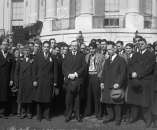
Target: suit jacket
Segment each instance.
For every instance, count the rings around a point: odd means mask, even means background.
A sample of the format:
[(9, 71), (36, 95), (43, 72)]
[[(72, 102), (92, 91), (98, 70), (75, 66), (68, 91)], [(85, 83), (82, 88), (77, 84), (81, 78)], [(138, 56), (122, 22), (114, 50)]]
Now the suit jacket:
[(123, 58), (118, 55), (117, 55), (115, 59), (114, 59), (111, 64), (109, 59), (107, 59), (104, 65), (101, 79), (101, 83), (104, 83), (104, 89), (102, 93), (102, 102), (107, 103), (111, 103), (115, 104), (114, 103), (111, 98), (110, 95), (111, 89), (112, 89), (114, 84), (117, 83), (119, 84), (120, 88), (124, 88), (123, 89), (126, 87), (127, 73), (127, 66), (125, 61), (124, 58)]
[[(62, 68), (64, 77), (65, 79), (64, 84), (65, 88), (72, 90), (70, 91), (75, 91), (78, 87), (79, 89), (83, 81), (85, 69), (86, 64), (85, 63), (85, 58), (83, 54), (79, 52), (77, 52), (77, 54), (75, 56), (70, 53), (67, 54), (63, 62)], [(72, 80), (68, 79), (68, 75), (71, 74), (75, 73), (75, 71), (78, 75), (78, 78), (75, 78), (75, 80)]]
[(57, 62), (55, 61), (55, 57), (54, 59), (50, 53), (47, 59), (45, 59), (44, 54), (43, 52), (42, 52), (38, 54), (34, 60), (33, 71), (33, 81), (37, 81), (38, 82), (38, 86), (35, 91), (34, 98), (35, 101), (39, 102), (48, 103), (50, 102), (53, 95), (52, 96), (53, 88), (53, 84), (56, 83), (57, 83), (57, 78), (58, 76), (57, 69), (58, 71), (57, 66)]

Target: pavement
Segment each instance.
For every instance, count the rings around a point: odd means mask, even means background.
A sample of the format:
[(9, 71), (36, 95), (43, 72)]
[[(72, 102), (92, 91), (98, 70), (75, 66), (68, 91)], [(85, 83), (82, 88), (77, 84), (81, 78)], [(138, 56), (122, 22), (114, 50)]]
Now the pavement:
[(145, 125), (143, 121), (141, 120), (129, 125), (128, 125), (124, 122), (122, 122), (121, 126), (116, 126), (115, 127), (114, 122), (109, 123), (104, 125), (102, 122), (102, 120), (98, 120), (93, 116), (84, 118), (83, 120), (84, 121), (80, 123), (75, 120), (71, 120), (70, 122), (66, 123), (65, 122), (63, 114), (52, 118), (51, 121), (47, 121), (44, 119), (40, 122), (35, 119), (20, 119), (15, 116), (9, 117), (8, 119), (0, 118), (0, 130), (157, 130), (157, 128), (145, 128)]

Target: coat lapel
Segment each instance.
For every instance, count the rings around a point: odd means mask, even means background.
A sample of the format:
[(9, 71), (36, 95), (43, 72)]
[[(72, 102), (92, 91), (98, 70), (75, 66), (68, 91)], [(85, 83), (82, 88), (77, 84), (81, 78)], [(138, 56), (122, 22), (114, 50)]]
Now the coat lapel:
[(30, 64), (28, 59), (28, 62), (25, 61), (25, 58), (22, 62), (22, 70), (24, 73), (27, 69), (28, 67), (29, 69)]

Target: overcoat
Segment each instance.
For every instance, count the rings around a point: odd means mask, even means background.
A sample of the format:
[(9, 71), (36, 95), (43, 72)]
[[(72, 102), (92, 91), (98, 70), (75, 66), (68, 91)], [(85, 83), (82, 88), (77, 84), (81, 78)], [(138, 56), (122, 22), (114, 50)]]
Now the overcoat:
[(133, 57), (129, 63), (128, 68), (128, 75), (131, 75), (132, 72), (136, 72), (137, 73), (137, 77), (136, 79), (132, 79), (130, 78), (128, 82), (128, 90), (127, 99), (127, 103), (136, 105), (144, 107), (148, 107), (152, 104), (153, 88), (152, 90), (153, 77), (155, 61), (155, 55), (147, 50), (144, 54), (136, 53)]
[(3, 102), (7, 101), (8, 99), (9, 85), (11, 74), (11, 69), (13, 61), (13, 57), (12, 55), (8, 53), (6, 58), (4, 57), (1, 51), (0, 52), (0, 101)]
[[(112, 89), (114, 84), (117, 83), (119, 84), (120, 88), (125, 89), (126, 85), (127, 75), (127, 66), (125, 61), (124, 58), (123, 58), (118, 55), (117, 55), (115, 59), (111, 62), (110, 63), (110, 59), (107, 59), (104, 65), (101, 79), (101, 83), (104, 83), (104, 90), (102, 91), (102, 95), (101, 100), (103, 103), (114, 104), (116, 104), (116, 102), (114, 102), (111, 98), (110, 94), (111, 90)], [(119, 102), (117, 103), (121, 103), (123, 102)]]
[(57, 67), (57, 63), (51, 54), (48, 55), (48, 58), (45, 58), (43, 52), (41, 52), (35, 57), (34, 61), (33, 70), (33, 81), (37, 81), (38, 82), (38, 86), (35, 89), (34, 95), (33, 98), (34, 101), (42, 103), (50, 103), (52, 98), (53, 98), (53, 91), (54, 83), (58, 84), (57, 83)]
[(33, 92), (33, 82), (32, 69), (33, 59), (29, 59), (26, 63), (25, 57), (18, 65), (20, 65), (17, 67), (19, 68), (15, 70), (19, 72), (17, 72), (19, 76), (19, 86), (17, 100), (18, 103), (30, 103), (32, 102)]

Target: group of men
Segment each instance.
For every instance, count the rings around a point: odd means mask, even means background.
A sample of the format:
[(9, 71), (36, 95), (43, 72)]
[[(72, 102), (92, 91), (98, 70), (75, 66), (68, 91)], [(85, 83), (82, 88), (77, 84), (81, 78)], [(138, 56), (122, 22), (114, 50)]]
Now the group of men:
[[(55, 43), (55, 39), (51, 39), (42, 43), (42, 47), (38, 42), (34, 41), (23, 47), (16, 47), (13, 52), (9, 50), (9, 43), (4, 39), (1, 45), (0, 58), (0, 78), (1, 82), (0, 89), (0, 107), (4, 109), (3, 114), (9, 113), (7, 108), (10, 99), (9, 96), (15, 94), (17, 105), (17, 114), (22, 118), (28, 117), (27, 118), (31, 119), (33, 115), (36, 115), (37, 120), (41, 121), (43, 117), (50, 121), (51, 117), (52, 108), (59, 109), (55, 106), (60, 101), (58, 107), (64, 108), (64, 101), (65, 103), (65, 110), (64, 114), (65, 118), (65, 122), (69, 122), (73, 118), (81, 122), (83, 118), (94, 114), (98, 120), (103, 120), (104, 124), (115, 120), (115, 125), (120, 125), (124, 119), (129, 124), (134, 122), (141, 118), (145, 120), (146, 127), (150, 127), (153, 121), (154, 127), (157, 127), (157, 112), (156, 75), (157, 77), (156, 60), (157, 45), (155, 42), (152, 49), (150, 49), (145, 38), (141, 36), (136, 36), (133, 43), (128, 43), (124, 46), (122, 41), (112, 42), (114, 41), (108, 41), (104, 39), (100, 40), (92, 39), (87, 49), (86, 44), (79, 44), (77, 40), (71, 42), (70, 46), (64, 44), (60, 46)], [(55, 104), (53, 103), (55, 97), (56, 99)]]

